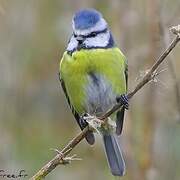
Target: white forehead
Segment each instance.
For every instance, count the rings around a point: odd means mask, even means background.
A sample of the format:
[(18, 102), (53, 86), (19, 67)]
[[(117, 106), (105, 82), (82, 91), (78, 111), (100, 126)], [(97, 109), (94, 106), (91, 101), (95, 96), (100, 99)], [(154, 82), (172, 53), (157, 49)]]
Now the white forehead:
[(101, 19), (95, 24), (96, 25), (87, 29), (79, 30), (81, 29), (76, 29), (74, 24), (74, 20), (72, 23), (73, 30), (76, 35), (84, 35), (85, 36), (91, 33), (92, 32), (101, 31), (107, 28), (107, 23), (103, 18), (99, 18)]

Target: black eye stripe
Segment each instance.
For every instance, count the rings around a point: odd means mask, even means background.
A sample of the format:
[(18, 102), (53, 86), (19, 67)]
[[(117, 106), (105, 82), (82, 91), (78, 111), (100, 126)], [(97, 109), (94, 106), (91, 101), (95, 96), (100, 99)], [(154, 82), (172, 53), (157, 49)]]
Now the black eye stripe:
[[(79, 35), (83, 38), (87, 38), (94, 37), (99, 34), (107, 32), (108, 29), (106, 27), (104, 30), (92, 32), (90, 34), (86, 35)], [(74, 34), (75, 39), (78, 35), (74, 33)]]
[(85, 36), (86, 38), (93, 37), (94, 37), (98, 34), (100, 33), (97, 32), (94, 32), (90, 33), (90, 34)]

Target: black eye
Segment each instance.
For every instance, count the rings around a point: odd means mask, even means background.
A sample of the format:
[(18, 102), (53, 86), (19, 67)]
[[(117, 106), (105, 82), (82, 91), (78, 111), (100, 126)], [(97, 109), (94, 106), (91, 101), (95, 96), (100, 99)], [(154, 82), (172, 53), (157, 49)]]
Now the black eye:
[(76, 39), (77, 35), (75, 34), (73, 34)]
[(91, 37), (94, 37), (98, 34), (96, 32), (92, 32), (91, 35)]

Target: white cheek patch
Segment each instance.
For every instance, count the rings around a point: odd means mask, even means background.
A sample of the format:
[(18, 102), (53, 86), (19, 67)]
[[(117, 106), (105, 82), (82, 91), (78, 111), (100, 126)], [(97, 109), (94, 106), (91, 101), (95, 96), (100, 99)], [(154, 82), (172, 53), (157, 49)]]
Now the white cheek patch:
[[(95, 47), (93, 48), (99, 47), (99, 48), (103, 47), (102, 48), (107, 46), (109, 44), (110, 38), (110, 33), (108, 30), (107, 32), (98, 34), (94, 37), (92, 37), (86, 38), (84, 42), (83, 43), (85, 47), (85, 49), (91, 48)], [(78, 42), (74, 36), (72, 36), (69, 42), (67, 47), (67, 51), (75, 51), (73, 50), (77, 49), (78, 45)]]
[(72, 21), (73, 27), (73, 31), (74, 31), (76, 35), (81, 35), (85, 36), (93, 32), (101, 31), (107, 28), (107, 24), (105, 20), (102, 18), (101, 17), (100, 21), (99, 21), (95, 24), (96, 25), (92, 27), (87, 29), (82, 30), (78, 29), (75, 29), (74, 21), (73, 23)]
[(96, 35), (98, 36), (87, 38), (84, 42), (84, 43), (87, 48), (96, 47), (106, 47), (109, 43), (110, 38), (110, 34), (108, 30), (106, 33), (101, 33)]
[(75, 36), (72, 36), (69, 42), (67, 47), (67, 51), (72, 51), (77, 48), (78, 44), (78, 41), (73, 37)]

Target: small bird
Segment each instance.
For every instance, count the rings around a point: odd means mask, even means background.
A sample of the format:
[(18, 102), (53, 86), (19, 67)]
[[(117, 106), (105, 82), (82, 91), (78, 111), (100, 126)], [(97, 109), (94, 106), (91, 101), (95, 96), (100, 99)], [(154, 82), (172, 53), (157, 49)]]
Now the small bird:
[[(128, 99), (126, 95), (127, 91), (127, 63), (125, 57), (115, 43), (111, 32), (106, 21), (101, 14), (101, 13), (94, 9), (84, 9), (76, 12), (72, 20), (72, 26), (73, 32), (71, 36), (66, 49), (60, 62), (59, 74), (61, 85), (63, 89), (69, 105), (76, 120), (81, 129), (83, 129), (88, 125), (84, 117), (88, 114), (93, 115), (100, 116), (115, 105), (118, 101), (124, 105), (121, 109), (111, 115), (110, 119), (115, 124), (114, 128), (102, 128), (101, 133), (109, 166), (113, 175), (116, 176), (123, 176), (125, 173), (125, 165), (121, 150), (117, 140), (117, 135), (121, 134), (123, 125), (124, 113), (125, 109), (128, 109)], [(95, 141), (94, 135), (92, 131), (89, 131), (86, 136), (87, 142), (92, 145)]]

